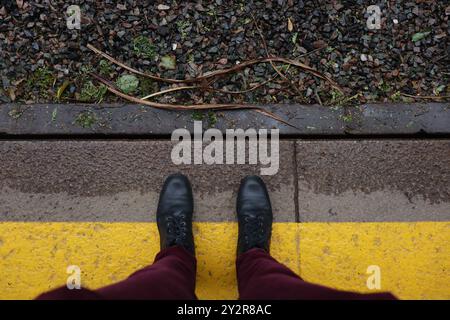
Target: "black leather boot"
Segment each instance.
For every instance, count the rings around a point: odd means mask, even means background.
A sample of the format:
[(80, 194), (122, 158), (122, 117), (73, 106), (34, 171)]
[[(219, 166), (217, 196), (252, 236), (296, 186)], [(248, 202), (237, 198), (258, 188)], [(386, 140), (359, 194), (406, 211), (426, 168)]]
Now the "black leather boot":
[(157, 223), (160, 236), (160, 244), (161, 250), (169, 247), (178, 245), (183, 247), (195, 256), (195, 248), (192, 230), (193, 206), (193, 199), (191, 186), (187, 177), (181, 174), (173, 174), (166, 179), (160, 194), (157, 212)]
[(268, 252), (270, 248), (270, 241), (273, 217), (271, 205), (267, 189), (262, 179), (257, 176), (248, 176), (242, 180), (238, 194), (237, 201), (237, 213), (239, 229), (237, 252), (238, 255), (243, 253), (253, 248), (261, 248)]

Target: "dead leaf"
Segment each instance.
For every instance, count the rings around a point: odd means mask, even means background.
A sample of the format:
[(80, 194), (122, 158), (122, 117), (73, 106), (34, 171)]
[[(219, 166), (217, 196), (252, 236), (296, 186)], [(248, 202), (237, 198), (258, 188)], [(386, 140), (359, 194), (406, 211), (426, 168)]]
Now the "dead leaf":
[(59, 100), (61, 96), (64, 92), (67, 87), (70, 83), (68, 80), (65, 80), (62, 85), (58, 88), (56, 95), (57, 100)]
[(8, 90), (8, 91), (11, 101), (15, 101), (16, 97), (14, 88), (10, 87)]
[(319, 49), (325, 47), (327, 45), (325, 41), (323, 40), (318, 40), (313, 42), (313, 46), (315, 49)]
[(287, 28), (288, 26), (288, 31), (291, 32), (292, 32), (294, 27), (293, 24), (292, 20), (289, 18), (288, 17)]

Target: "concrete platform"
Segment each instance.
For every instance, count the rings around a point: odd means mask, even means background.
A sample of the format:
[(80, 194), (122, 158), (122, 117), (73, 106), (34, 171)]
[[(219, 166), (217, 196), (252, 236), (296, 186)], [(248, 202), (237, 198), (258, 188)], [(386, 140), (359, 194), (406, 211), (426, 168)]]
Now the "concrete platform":
[[(174, 142), (159, 140), (110, 141), (68, 140), (36, 140), (32, 141), (0, 141), (0, 161), (2, 168), (0, 175), (0, 220), (21, 221), (155, 221), (156, 204), (161, 186), (166, 176), (174, 172), (182, 172), (190, 177), (194, 189), (197, 221), (234, 221), (235, 196), (241, 179), (247, 174), (259, 174), (259, 167), (255, 165), (173, 165), (170, 155)], [(272, 197), (275, 221), (284, 222), (330, 221), (351, 222), (392, 221), (445, 221), (450, 219), (450, 140), (386, 140), (282, 140), (280, 144), (280, 169), (276, 175), (264, 177)]]
[[(133, 271), (150, 263), (158, 250), (159, 241), (155, 220), (156, 201), (164, 177), (174, 171), (184, 172), (191, 178), (195, 196), (195, 221), (194, 230), (198, 256), (197, 294), (201, 299), (237, 298), (234, 262), (237, 231), (235, 220), (235, 196), (240, 179), (245, 175), (259, 172), (258, 166), (245, 165), (199, 166), (174, 166), (170, 160), (171, 142), (162, 140), (54, 140), (0, 140), (0, 267), (2, 271), (0, 299), (30, 299), (41, 292), (66, 283), (68, 265), (79, 265), (82, 271), (82, 286), (96, 288), (125, 278)], [(371, 139), (366, 140), (282, 140), (280, 148), (280, 169), (278, 175), (265, 177), (273, 203), (275, 219), (271, 249), (274, 257), (291, 268), (306, 280), (345, 290), (372, 292), (366, 285), (368, 266), (378, 265), (382, 273), (382, 290), (391, 291), (401, 298), (424, 299), (450, 299), (448, 288), (450, 259), (450, 140), (429, 140)]]

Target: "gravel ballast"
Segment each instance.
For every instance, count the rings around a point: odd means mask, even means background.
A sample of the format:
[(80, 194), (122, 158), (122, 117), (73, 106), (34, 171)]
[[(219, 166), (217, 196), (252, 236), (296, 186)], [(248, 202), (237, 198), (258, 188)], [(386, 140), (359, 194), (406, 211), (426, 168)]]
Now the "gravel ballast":
[[(449, 30), (450, 4), (446, 1), (380, 1), (381, 25), (380, 30), (369, 30), (367, 25), (369, 1), (215, 1), (182, 2), (124, 1), (12, 1), (0, 6), (0, 102), (44, 103), (49, 102), (78, 102), (119, 101), (116, 97), (98, 90), (98, 84), (86, 74), (93, 70), (113, 80), (126, 73), (120, 68), (110, 64), (87, 48), (88, 43), (139, 70), (178, 79), (198, 76), (212, 70), (230, 67), (247, 60), (267, 56), (257, 24), (267, 44), (268, 54), (299, 60), (335, 80), (344, 90), (345, 96), (332, 89), (328, 83), (298, 69), (276, 64), (291, 82), (279, 77), (259, 88), (242, 94), (229, 94), (206, 92), (199, 90), (173, 93), (154, 100), (165, 102), (207, 102), (290, 103), (335, 105), (374, 102), (413, 102), (412, 98), (402, 95), (445, 96), (450, 94), (449, 79), (450, 70), (449, 43)], [(277, 75), (270, 64), (260, 64), (222, 78), (214, 83), (214, 87), (232, 91), (245, 90)], [(67, 8), (74, 3), (81, 8), (81, 30), (69, 29), (66, 24)], [(139, 86), (133, 94), (140, 96), (168, 88), (168, 84), (158, 83), (140, 78)]]

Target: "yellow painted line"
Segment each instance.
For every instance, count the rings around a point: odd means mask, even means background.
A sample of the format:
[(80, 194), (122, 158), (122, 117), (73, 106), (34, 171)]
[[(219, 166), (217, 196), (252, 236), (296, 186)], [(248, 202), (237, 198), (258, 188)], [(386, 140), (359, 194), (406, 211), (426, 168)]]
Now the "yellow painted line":
[[(450, 299), (450, 222), (410, 222), (398, 223), (384, 222), (380, 223), (275, 223), (271, 250), (274, 257), (287, 265), (306, 280), (341, 289), (370, 292), (366, 285), (367, 277), (366, 270), (369, 265), (380, 266), (382, 290), (390, 291), (401, 298), (424, 299)], [(78, 265), (82, 271), (82, 285), (93, 289), (124, 279), (132, 272), (152, 262), (159, 249), (159, 238), (155, 223), (59, 222), (0, 222), (0, 299), (30, 299), (42, 292), (65, 283), (67, 278), (66, 269), (68, 265)], [(205, 222), (194, 224), (197, 249), (198, 268), (197, 294), (200, 298), (219, 299), (232, 299), (237, 297), (235, 270), (235, 251), (237, 232), (237, 224), (229, 222), (218, 223)]]

